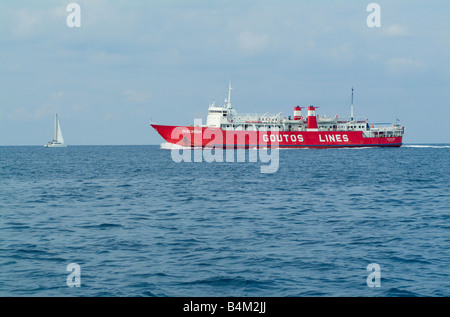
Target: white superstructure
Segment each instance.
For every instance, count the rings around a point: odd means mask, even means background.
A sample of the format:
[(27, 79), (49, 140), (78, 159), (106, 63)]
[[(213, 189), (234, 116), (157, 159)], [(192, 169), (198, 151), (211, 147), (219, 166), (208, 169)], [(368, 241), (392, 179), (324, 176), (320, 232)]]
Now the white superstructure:
[(277, 114), (272, 114), (238, 113), (231, 105), (231, 83), (228, 88), (228, 95), (223, 106), (216, 106), (215, 101), (209, 105), (206, 123), (206, 127), (219, 128), (226, 130), (270, 131), (307, 131), (307, 118), (312, 116), (316, 117), (318, 131), (363, 131), (365, 136), (402, 136), (402, 127), (398, 124), (391, 124), (388, 126), (371, 125), (364, 119), (354, 117), (353, 94), (353, 89), (352, 87), (351, 117), (347, 119), (341, 118), (337, 116), (329, 117), (316, 115), (313, 109), (318, 107), (308, 106), (308, 115), (303, 118), (301, 110), (303, 107), (295, 106), (293, 117), (282, 117), (281, 112)]

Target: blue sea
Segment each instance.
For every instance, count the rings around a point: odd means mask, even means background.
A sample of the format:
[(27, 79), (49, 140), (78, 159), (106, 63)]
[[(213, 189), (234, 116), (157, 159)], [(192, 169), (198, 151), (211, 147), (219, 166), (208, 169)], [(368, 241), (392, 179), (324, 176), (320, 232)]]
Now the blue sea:
[[(433, 296), (450, 296), (450, 145), (407, 145), (397, 148), (279, 150), (279, 169), (273, 173), (261, 173), (262, 162), (173, 162), (170, 151), (156, 146), (70, 146), (66, 148), (45, 148), (36, 146), (0, 147), (0, 296), (170, 296), (245, 296), (257, 297), (350, 296), (362, 297)], [(72, 271), (67, 269), (70, 263), (77, 263), (79, 287), (69, 287), (68, 278)], [(369, 264), (378, 264), (378, 280), (370, 278)], [(370, 288), (368, 280), (378, 282)]]

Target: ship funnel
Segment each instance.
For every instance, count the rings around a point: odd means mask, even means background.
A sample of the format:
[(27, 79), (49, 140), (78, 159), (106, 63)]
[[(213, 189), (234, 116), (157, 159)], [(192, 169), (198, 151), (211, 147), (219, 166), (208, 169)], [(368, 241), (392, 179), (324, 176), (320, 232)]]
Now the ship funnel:
[(319, 107), (311, 106), (308, 107), (307, 127), (307, 130), (317, 131), (318, 130), (317, 119), (315, 112), (315, 109)]
[(302, 119), (301, 110), (301, 109), (305, 107), (301, 107), (298, 106), (294, 107), (294, 115), (293, 120), (300, 120)]

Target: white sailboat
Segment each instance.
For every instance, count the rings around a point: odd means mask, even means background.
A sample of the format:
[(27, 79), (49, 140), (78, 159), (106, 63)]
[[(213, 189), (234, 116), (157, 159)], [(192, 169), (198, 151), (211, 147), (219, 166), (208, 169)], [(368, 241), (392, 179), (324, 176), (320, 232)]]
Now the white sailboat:
[(61, 130), (60, 123), (59, 125), (58, 113), (56, 113), (55, 120), (53, 136), (53, 140), (48, 142), (44, 147), (67, 147), (67, 146), (64, 142), (63, 136)]

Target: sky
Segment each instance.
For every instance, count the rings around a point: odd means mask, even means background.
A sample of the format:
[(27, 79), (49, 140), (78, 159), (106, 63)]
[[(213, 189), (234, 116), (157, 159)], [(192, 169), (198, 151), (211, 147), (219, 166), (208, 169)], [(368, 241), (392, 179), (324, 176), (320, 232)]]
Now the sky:
[[(379, 1), (380, 27), (369, 27), (367, 6), (373, 1), (352, 0), (332, 1), (197, 0), (149, 1), (101, 0), (55, 1), (0, 1), (0, 145), (43, 145), (52, 139), (55, 112), (59, 113), (60, 122), (65, 141), (69, 145), (145, 145), (164, 143), (163, 139), (149, 125), (150, 120), (162, 124), (189, 125), (198, 118), (206, 122), (207, 108), (212, 101), (223, 104), (229, 80), (232, 85), (232, 105), (239, 112), (280, 113), (284, 116), (293, 115), (293, 106), (316, 105), (318, 115), (349, 117), (351, 88), (355, 89), (355, 116), (367, 118), (371, 122), (394, 122), (398, 119), (405, 127), (404, 143), (450, 143), (450, 7), (447, 1)], [(72, 13), (65, 10), (71, 1), (80, 5), (80, 27), (68, 27), (66, 18)]]

